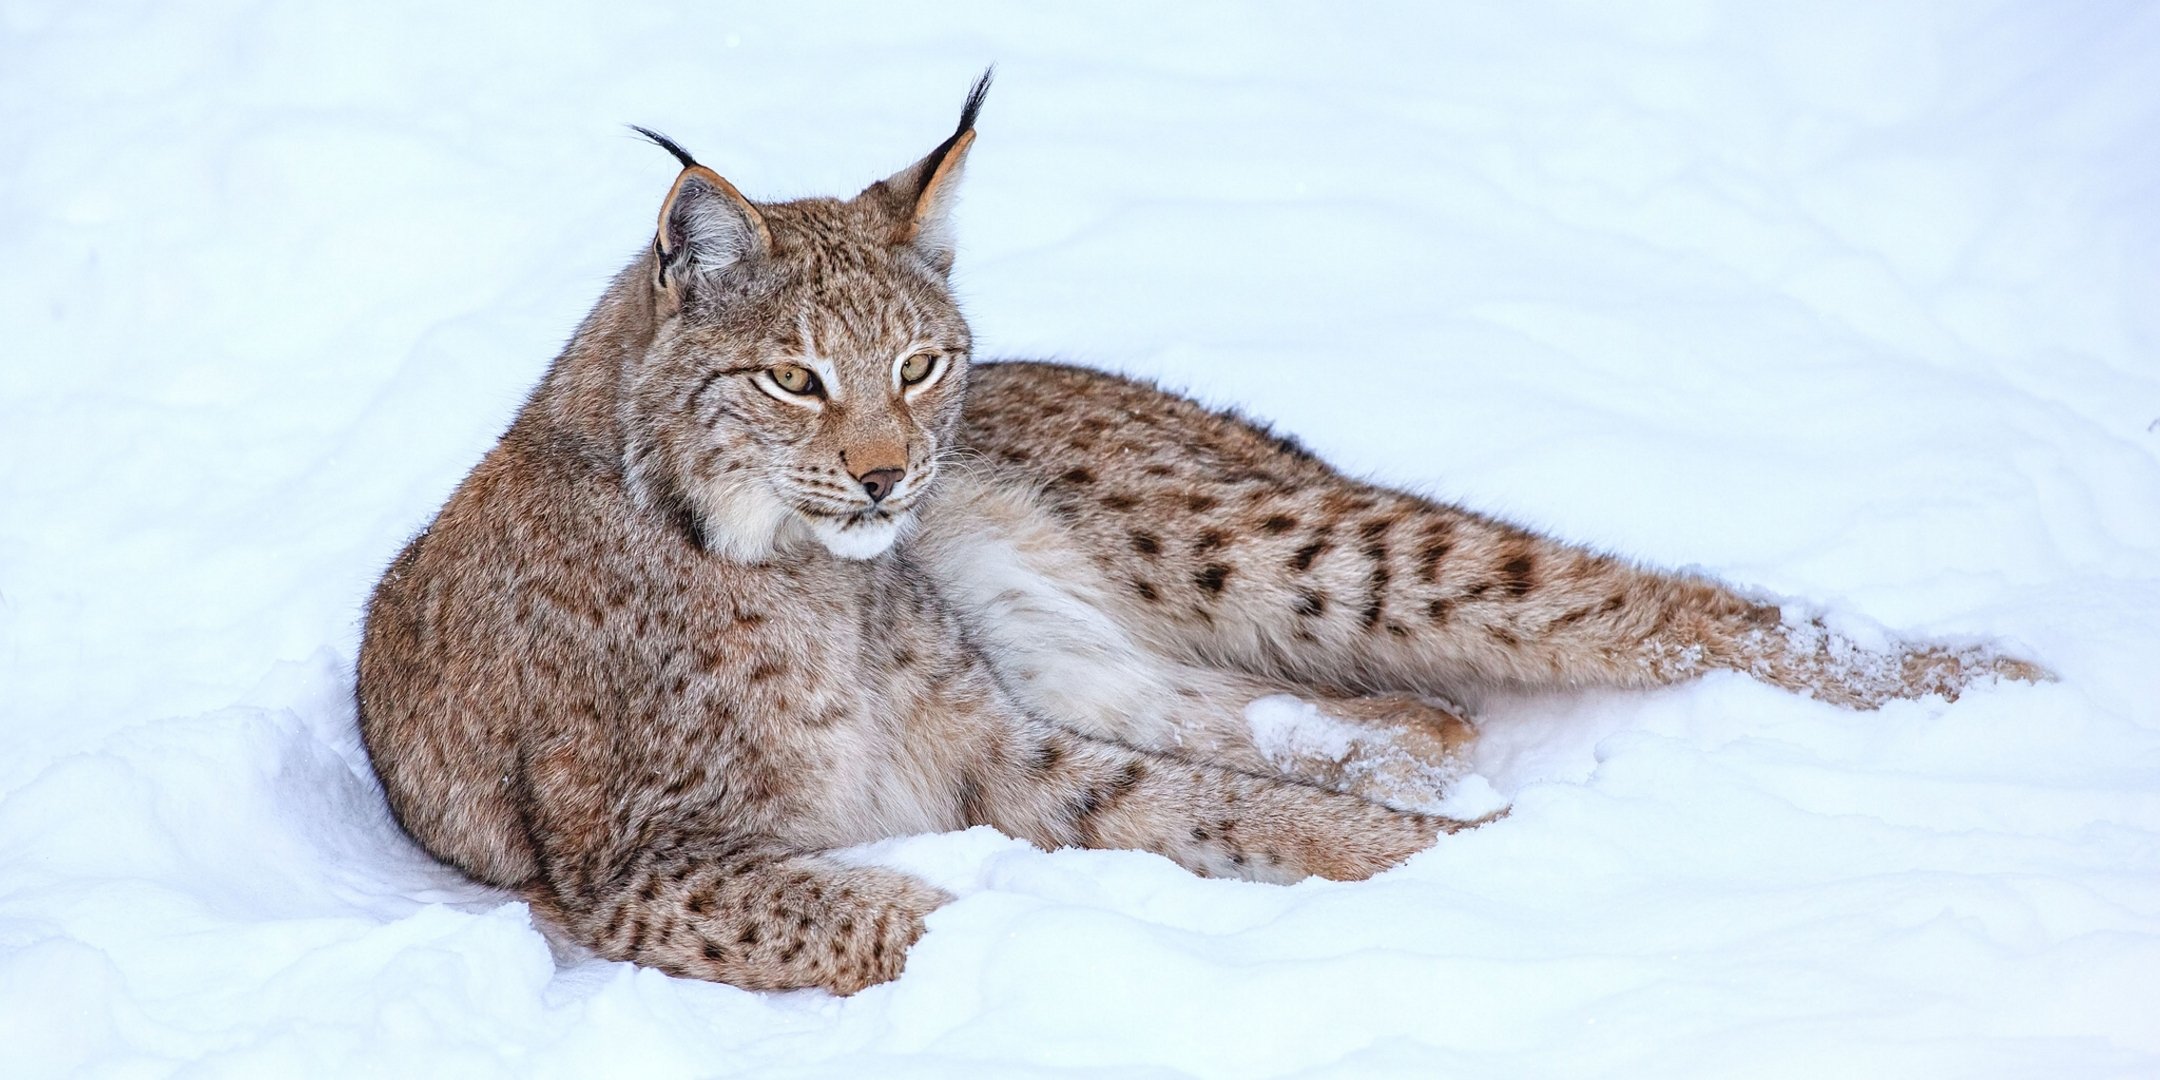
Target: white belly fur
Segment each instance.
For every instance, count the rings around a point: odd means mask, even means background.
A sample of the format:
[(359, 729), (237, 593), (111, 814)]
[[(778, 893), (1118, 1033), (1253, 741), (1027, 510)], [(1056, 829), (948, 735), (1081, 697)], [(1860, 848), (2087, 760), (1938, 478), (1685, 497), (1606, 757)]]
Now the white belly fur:
[(1109, 616), (1105, 583), (1056, 520), (1033, 501), (1032, 492), (954, 470), (936, 505), (925, 516), (912, 550), (938, 581), (941, 594), (963, 616), (977, 645), (986, 651), (1005, 685), (1029, 709), (1079, 730), (1139, 746), (1169, 746), (1176, 742), (1166, 712), (1176, 693), (1166, 663), (1134, 642)]

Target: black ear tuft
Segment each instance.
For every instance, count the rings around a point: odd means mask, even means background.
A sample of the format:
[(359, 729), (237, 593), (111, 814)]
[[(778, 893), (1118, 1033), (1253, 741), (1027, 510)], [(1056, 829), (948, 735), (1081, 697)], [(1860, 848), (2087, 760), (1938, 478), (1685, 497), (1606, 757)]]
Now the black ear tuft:
[[(676, 158), (684, 169), (696, 167), (698, 164), (688, 151), (667, 137), (650, 129), (637, 125), (627, 125), (633, 130), (668, 152)], [(979, 106), (979, 101), (971, 96), (968, 117), (972, 117), (973, 109)], [(977, 96), (987, 85), (988, 73), (986, 72), (983, 83), (978, 85)], [(968, 122), (965, 117), (963, 123)]]
[(935, 173), (961, 137), (973, 129), (994, 76), (994, 65), (987, 68), (972, 87), (964, 105), (962, 115), (953, 133), (941, 143), (924, 159), (922, 177), (926, 179)]
[(955, 137), (974, 127), (978, 116), (994, 76), (995, 64), (986, 68), (973, 86), (965, 102), (962, 115), (954, 133)]

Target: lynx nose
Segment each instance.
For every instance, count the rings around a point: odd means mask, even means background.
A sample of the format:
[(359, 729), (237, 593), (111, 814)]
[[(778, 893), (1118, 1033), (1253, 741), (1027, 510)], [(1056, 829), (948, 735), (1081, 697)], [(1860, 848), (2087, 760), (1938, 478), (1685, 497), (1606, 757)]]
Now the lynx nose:
[(889, 495), (903, 477), (905, 470), (898, 468), (882, 468), (869, 471), (857, 478), (874, 503), (880, 502)]

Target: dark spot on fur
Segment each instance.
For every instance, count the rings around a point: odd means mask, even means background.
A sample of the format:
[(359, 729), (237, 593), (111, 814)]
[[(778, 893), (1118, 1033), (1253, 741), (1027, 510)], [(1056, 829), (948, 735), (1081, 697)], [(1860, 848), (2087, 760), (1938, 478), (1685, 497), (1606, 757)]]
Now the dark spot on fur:
[(1229, 540), (1228, 536), (1220, 530), (1209, 529), (1201, 533), (1194, 543), (1194, 554), (1204, 554), (1225, 546)]
[(1385, 594), (1391, 577), (1389, 569), (1385, 562), (1386, 550), (1384, 546), (1374, 545), (1366, 551), (1376, 559), (1371, 568), (1368, 579), (1368, 594), (1365, 606), (1361, 612), (1361, 625), (1368, 631), (1375, 629), (1380, 624), (1385, 600)]
[(1100, 501), (1105, 508), (1119, 512), (1130, 511), (1138, 506), (1138, 500), (1130, 496), (1120, 494), (1104, 495)]
[(1316, 558), (1331, 546), (1329, 541), (1323, 539), (1304, 546), (1294, 553), (1290, 561), (1291, 567), (1299, 573), (1309, 570)]
[(1500, 627), (1490, 627), (1487, 632), (1495, 641), (1504, 646), (1513, 647), (1520, 645), (1520, 638), (1511, 631)]
[(1520, 598), (1533, 590), (1537, 584), (1534, 557), (1525, 553), (1516, 555), (1505, 562), (1501, 569), (1504, 591), (1510, 596)]
[(1326, 593), (1314, 590), (1303, 590), (1299, 594), (1296, 610), (1297, 615), (1308, 617), (1318, 617), (1324, 613), (1328, 605), (1328, 597)]
[(1323, 510), (1330, 515), (1341, 516), (1364, 512), (1373, 508), (1374, 503), (1371, 498), (1341, 491), (1327, 491), (1321, 496), (1320, 503)]
[(755, 924), (745, 925), (737, 939), (738, 944), (749, 946), (758, 944), (760, 940), (760, 932)]
[(1278, 535), (1296, 528), (1298, 524), (1297, 518), (1286, 515), (1277, 514), (1266, 519), (1261, 523), (1260, 527), (1263, 532), (1273, 535)]
[(1435, 598), (1426, 604), (1426, 613), (1433, 622), (1445, 622), (1449, 616), (1451, 605), (1446, 599)]
[(1187, 497), (1185, 501), (1188, 508), (1194, 513), (1203, 513), (1217, 508), (1220, 504), (1219, 500), (1212, 496), (1204, 494), (1192, 494)]
[(1142, 468), (1143, 474), (1159, 478), (1167, 478), (1176, 474), (1175, 467), (1164, 463), (1152, 463)]
[(725, 958), (725, 953), (721, 946), (715, 942), (708, 939), (703, 942), (702, 951), (704, 958), (709, 961), (718, 962)]
[(1095, 479), (1094, 473), (1083, 467), (1075, 467), (1062, 474), (1059, 479), (1063, 482), (1077, 485), (1094, 483)]
[(1205, 592), (1211, 595), (1219, 595), (1223, 590), (1226, 581), (1232, 571), (1230, 567), (1222, 564), (1210, 564), (1202, 569), (1195, 577), (1195, 583)]
[(780, 665), (770, 661), (762, 661), (751, 668), (746, 676), (747, 680), (752, 683), (764, 682), (784, 674), (784, 668)]
[(1144, 601), (1155, 602), (1159, 600), (1159, 593), (1151, 583), (1137, 579), (1133, 581), (1133, 589)]
[(1577, 608), (1554, 619), (1550, 625), (1550, 629), (1558, 629), (1572, 626), (1586, 619), (1592, 613), (1590, 608)]
[(1437, 581), (1440, 564), (1452, 550), (1452, 540), (1445, 538), (1437, 538), (1427, 542), (1420, 550), (1418, 556), (1424, 578), (1429, 581)]
[(987, 819), (986, 809), (982, 802), (982, 786), (972, 774), (963, 774), (956, 788), (955, 801), (963, 824), (970, 826), (986, 823)]
[(1146, 776), (1147, 770), (1143, 761), (1129, 761), (1119, 773), (1098, 786), (1087, 789), (1073, 799), (1067, 808), (1068, 819), (1077, 827), (1084, 827), (1089, 819), (1114, 805), (1133, 790)]
[(1046, 741), (1036, 746), (1035, 757), (1028, 765), (1035, 773), (1042, 774), (1050, 772), (1062, 762), (1064, 755), (1064, 749), (1053, 741)]
[(1160, 553), (1160, 541), (1154, 536), (1146, 533), (1136, 532), (1131, 535), (1131, 545), (1135, 551), (1145, 556), (1154, 557)]
[(1358, 529), (1358, 535), (1365, 541), (1375, 541), (1388, 532), (1394, 524), (1394, 519), (1388, 518), (1377, 518), (1364, 521)]

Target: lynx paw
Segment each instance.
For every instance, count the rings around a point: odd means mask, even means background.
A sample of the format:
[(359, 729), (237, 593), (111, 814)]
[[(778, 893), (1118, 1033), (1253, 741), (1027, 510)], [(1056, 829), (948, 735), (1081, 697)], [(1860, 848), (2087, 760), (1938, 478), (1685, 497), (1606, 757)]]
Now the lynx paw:
[(1467, 770), (1466, 755), (1477, 734), (1474, 726), (1457, 714), (1411, 696), (1320, 697), (1312, 701), (1280, 695), (1253, 702), (1246, 711), (1256, 744), (1266, 759), (1283, 773), (1398, 808), (1425, 811), (1444, 804), (1455, 783)]

